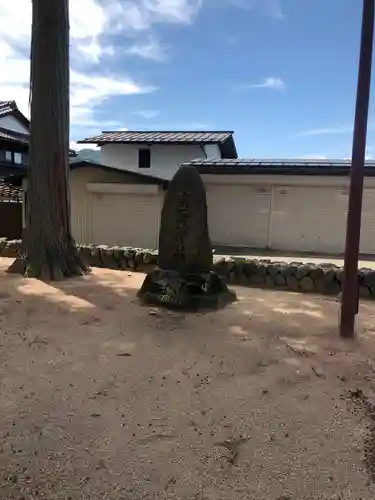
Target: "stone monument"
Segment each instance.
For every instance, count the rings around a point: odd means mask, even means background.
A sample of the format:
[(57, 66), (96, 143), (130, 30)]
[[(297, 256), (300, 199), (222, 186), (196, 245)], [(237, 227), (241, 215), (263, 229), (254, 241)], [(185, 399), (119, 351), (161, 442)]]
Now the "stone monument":
[(144, 302), (150, 305), (161, 305), (171, 308), (190, 310), (197, 310), (203, 308), (217, 308), (237, 299), (235, 293), (229, 290), (221, 277), (212, 270), (213, 262), (212, 248), (208, 229), (206, 195), (204, 186), (199, 174), (194, 167), (185, 166), (180, 168), (176, 173), (171, 182), (163, 204), (159, 237), (159, 266), (147, 275), (138, 295)]

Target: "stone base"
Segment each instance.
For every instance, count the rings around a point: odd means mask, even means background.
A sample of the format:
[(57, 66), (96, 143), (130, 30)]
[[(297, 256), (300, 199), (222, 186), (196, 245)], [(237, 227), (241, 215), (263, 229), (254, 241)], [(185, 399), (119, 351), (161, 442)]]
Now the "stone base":
[(190, 274), (182, 275), (175, 271), (167, 270), (162, 270), (157, 268), (150, 272), (146, 277), (141, 288), (138, 293), (138, 297), (147, 305), (160, 306), (172, 309), (187, 310), (196, 311), (200, 309), (216, 309), (222, 307), (236, 300), (236, 294), (228, 289), (222, 278), (214, 271), (202, 274)]

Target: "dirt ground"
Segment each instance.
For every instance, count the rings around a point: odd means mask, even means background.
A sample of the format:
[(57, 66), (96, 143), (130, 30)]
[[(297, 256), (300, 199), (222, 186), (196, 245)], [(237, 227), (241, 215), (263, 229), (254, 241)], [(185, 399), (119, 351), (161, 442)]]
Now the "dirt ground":
[(97, 500), (182, 499), (211, 500), (308, 500), (312, 499), (373, 500), (375, 495), (371, 465), (375, 454), (375, 435), (371, 402), (374, 391), (375, 361), (375, 303), (362, 301), (357, 341), (341, 341), (337, 334), (338, 303), (331, 299), (297, 294), (236, 288), (239, 301), (219, 312), (200, 314), (184, 314), (151, 309), (140, 305), (135, 297), (144, 275), (96, 269), (91, 276), (52, 285), (7, 275), (3, 272), (10, 260), (0, 259), (0, 499)]

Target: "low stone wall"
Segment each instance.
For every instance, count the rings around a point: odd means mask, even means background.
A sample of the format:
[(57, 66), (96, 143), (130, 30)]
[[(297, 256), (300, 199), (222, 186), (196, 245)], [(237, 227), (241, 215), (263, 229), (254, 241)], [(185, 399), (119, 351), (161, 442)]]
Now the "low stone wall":
[[(318, 264), (298, 262), (272, 262), (268, 260), (253, 260), (242, 258), (226, 258), (214, 257), (214, 269), (227, 280), (228, 284), (264, 288), (286, 290), (297, 292), (315, 293), (336, 296), (341, 292), (343, 277), (343, 268), (332, 264)], [(145, 272), (151, 271), (158, 263), (158, 251), (121, 247), (116, 247), (85, 245), (78, 245), (78, 249), (85, 262), (92, 267), (97, 267)], [(362, 268), (359, 270), (360, 290), (360, 297), (375, 298), (375, 270)], [(0, 257), (15, 257), (22, 246), (20, 240), (12, 241), (0, 240)]]

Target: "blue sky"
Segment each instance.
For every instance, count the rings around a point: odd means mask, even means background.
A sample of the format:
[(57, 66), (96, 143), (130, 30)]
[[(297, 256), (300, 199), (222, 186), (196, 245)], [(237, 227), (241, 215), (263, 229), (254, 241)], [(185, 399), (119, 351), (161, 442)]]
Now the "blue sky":
[[(104, 129), (217, 129), (234, 130), (239, 154), (243, 157), (350, 157), (356, 85), (362, 1), (356, 0), (136, 0), (75, 0), (71, 2), (72, 82), (72, 141), (97, 133)], [(0, 0), (0, 58), (11, 68), (10, 76), (0, 76), (0, 98), (15, 98), (22, 105), (27, 106), (27, 53), (30, 11), (25, 12), (15, 31), (11, 18), (20, 12), (7, 0)], [(373, 114), (370, 110), (370, 124), (368, 138), (368, 158), (375, 154), (375, 130), (373, 126)]]

